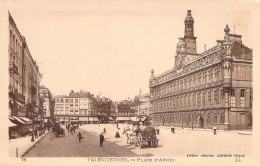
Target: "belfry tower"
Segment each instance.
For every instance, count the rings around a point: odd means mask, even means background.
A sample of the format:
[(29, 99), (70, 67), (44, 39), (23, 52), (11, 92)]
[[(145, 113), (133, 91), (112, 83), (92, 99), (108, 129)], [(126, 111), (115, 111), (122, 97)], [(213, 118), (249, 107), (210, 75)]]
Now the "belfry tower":
[(184, 22), (185, 24), (185, 29), (184, 38), (186, 46), (186, 53), (189, 54), (197, 54), (196, 45), (196, 37), (194, 37), (194, 21), (192, 16), (191, 15), (191, 10), (188, 10), (187, 13), (187, 15)]

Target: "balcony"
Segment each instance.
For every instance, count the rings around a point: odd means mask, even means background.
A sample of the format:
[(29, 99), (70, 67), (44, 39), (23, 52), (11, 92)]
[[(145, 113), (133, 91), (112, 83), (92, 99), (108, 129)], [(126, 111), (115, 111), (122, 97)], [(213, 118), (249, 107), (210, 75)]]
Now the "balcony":
[(9, 96), (14, 98), (19, 101), (23, 103), (25, 102), (25, 96), (21, 94), (17, 91), (17, 88), (16, 90), (9, 92)]
[(10, 62), (9, 65), (9, 71), (13, 71), (14, 74), (18, 75), (19, 74), (18, 69), (18, 67), (13, 63), (15, 62)]

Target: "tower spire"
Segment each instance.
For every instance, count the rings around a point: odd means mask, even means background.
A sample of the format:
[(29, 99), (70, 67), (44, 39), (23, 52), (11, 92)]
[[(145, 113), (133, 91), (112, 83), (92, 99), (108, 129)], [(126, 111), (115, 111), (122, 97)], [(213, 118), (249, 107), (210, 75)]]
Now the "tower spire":
[(184, 37), (186, 48), (186, 53), (189, 54), (197, 54), (196, 45), (196, 37), (194, 37), (194, 22), (193, 18), (191, 14), (191, 10), (188, 10), (187, 13), (187, 15), (184, 22), (185, 24), (185, 30)]

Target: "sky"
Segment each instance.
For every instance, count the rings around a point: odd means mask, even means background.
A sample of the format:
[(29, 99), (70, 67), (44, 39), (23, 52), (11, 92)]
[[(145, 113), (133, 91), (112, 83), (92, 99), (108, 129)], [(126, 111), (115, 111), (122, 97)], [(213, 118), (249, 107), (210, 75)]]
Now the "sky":
[(43, 76), (40, 84), (49, 88), (52, 94), (57, 95), (68, 95), (71, 90), (77, 91), (82, 90), (88, 91), (96, 95), (105, 96), (117, 101), (133, 97), (138, 94), (140, 89), (144, 93), (149, 93), (149, 80), (152, 68), (156, 75), (170, 69), (174, 66), (174, 59), (178, 37), (183, 37), (184, 33), (184, 20), (187, 14), (187, 10), (191, 10), (195, 21), (194, 26), (194, 34), (197, 38), (197, 49), (199, 53), (203, 51), (205, 43), (208, 49), (216, 45), (216, 40), (224, 39), (224, 29), (227, 23), (234, 34), (234, 24), (236, 34), (242, 35), (242, 42), (250, 48), (253, 48), (253, 38), (254, 34), (251, 30), (253, 19), (254, 4), (250, 2), (238, 1), (187, 1), (163, 0), (159, 1), (151, 0), (143, 0), (121, 1), (113, 0), (109, 1), (103, 0), (79, 0), (75, 1), (67, 0), (60, 1), (52, 0), (11, 0), (4, 5), (9, 11), (13, 17), (21, 34), (25, 37), (31, 53), (33, 57), (38, 63), (40, 70)]

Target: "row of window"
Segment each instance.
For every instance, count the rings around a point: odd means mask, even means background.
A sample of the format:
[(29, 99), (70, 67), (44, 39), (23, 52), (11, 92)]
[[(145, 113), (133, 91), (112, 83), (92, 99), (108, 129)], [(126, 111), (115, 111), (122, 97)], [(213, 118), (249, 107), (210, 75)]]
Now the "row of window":
[[(240, 90), (240, 96), (237, 96), (240, 98), (239, 103), (240, 101), (239, 106), (241, 107), (245, 107), (245, 89), (236, 89), (231, 89), (231, 95), (230, 93), (231, 99), (230, 103), (231, 107), (236, 107), (236, 91), (237, 90), (237, 91)], [(252, 91), (250, 91), (249, 98), (250, 102), (249, 103), (250, 105), (248, 106), (252, 107), (252, 101), (253, 97), (252, 95)]]
[[(62, 98), (56, 98), (55, 102), (56, 100), (56, 103), (65, 103), (63, 102), (68, 103), (75, 103), (73, 102), (78, 103), (79, 101), (79, 99), (73, 99), (69, 98), (71, 99), (68, 99), (64, 98), (66, 99)], [(84, 100), (84, 103), (89, 103), (90, 102), (89, 99), (83, 99), (85, 100), (81, 99), (80, 98), (80, 102), (83, 102)]]
[[(180, 115), (175, 115), (166, 117), (156, 116), (153, 117), (153, 121), (163, 123), (184, 123), (188, 124), (195, 123), (201, 123), (200, 117), (197, 115), (193, 116), (193, 118), (191, 114), (178, 114)], [(203, 118), (203, 122), (205, 122), (207, 124), (224, 124), (224, 113), (209, 113)], [(205, 121), (204, 119), (205, 117)]]
[(126, 112), (118, 112), (118, 116), (134, 116), (134, 113)]
[(10, 31), (10, 39), (9, 37), (10, 43), (10, 47), (13, 48), (14, 51), (19, 55), (20, 55), (21, 58), (22, 55), (22, 45), (19, 41), (19, 38), (18, 40), (12, 31), (11, 29)]
[(71, 110), (64, 110), (66, 111), (61, 110), (58, 110), (54, 111), (54, 114), (57, 115), (91, 115), (94, 113), (92, 111), (84, 110), (78, 110), (80, 111), (76, 110), (75, 111)]
[(185, 95), (181, 95), (165, 99), (156, 100), (152, 102), (154, 110), (155, 111), (161, 111), (159, 110), (165, 111), (194, 108), (201, 107), (209, 106), (213, 104), (217, 105), (220, 104), (220, 101), (223, 97), (223, 91), (218, 89), (213, 89), (215, 90), (210, 89), (208, 90), (207, 90), (191, 93)]
[(169, 82), (171, 83), (164, 84), (155, 88), (152, 88), (151, 91), (151, 96), (159, 96), (167, 94), (181, 90), (209, 83), (219, 81), (220, 77), (220, 70), (219, 68), (215, 68), (214, 73), (212, 69), (208, 71), (206, 71), (192, 75), (184, 77), (184, 78), (174, 81)]

